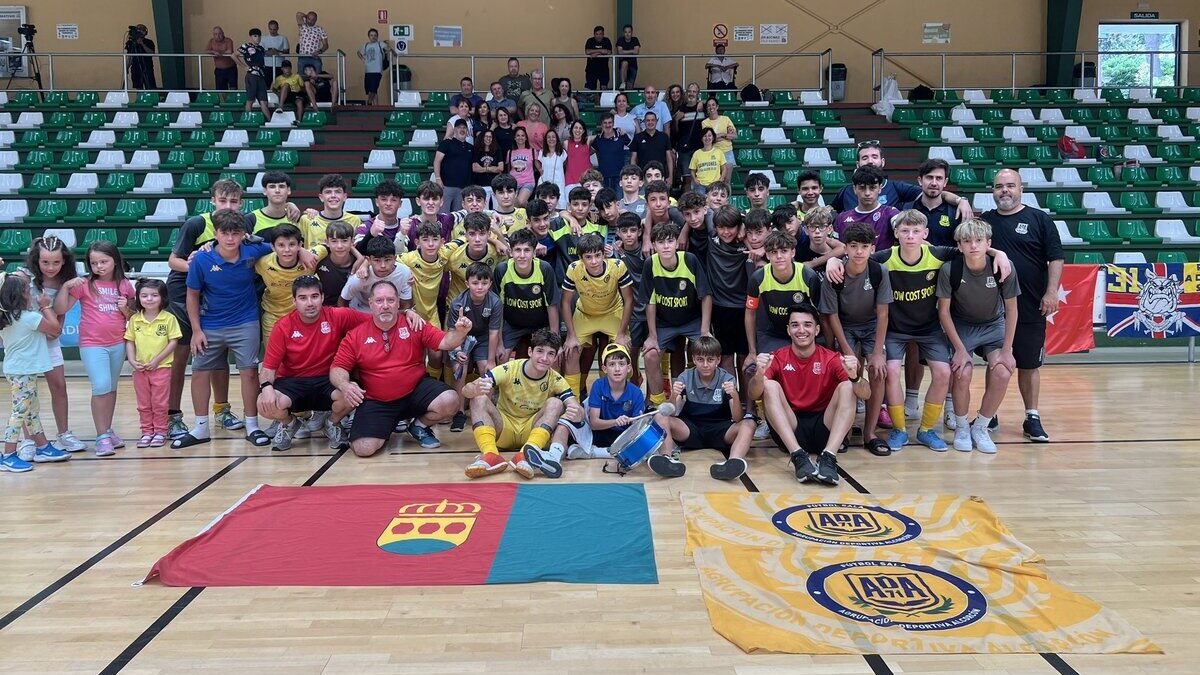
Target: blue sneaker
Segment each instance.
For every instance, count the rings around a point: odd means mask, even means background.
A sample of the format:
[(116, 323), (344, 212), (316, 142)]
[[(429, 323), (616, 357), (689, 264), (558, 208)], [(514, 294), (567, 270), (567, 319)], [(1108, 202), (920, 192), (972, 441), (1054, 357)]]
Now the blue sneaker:
[(30, 471), (34, 468), (32, 464), (23, 460), (14, 452), (0, 458), (0, 471), (18, 472), (17, 473)]
[(893, 452), (899, 452), (909, 442), (909, 435), (905, 429), (894, 428), (891, 433), (887, 441), (888, 448)]
[(56, 447), (52, 443), (48, 443), (45, 447), (36, 448), (33, 461), (37, 463), (44, 463), (65, 461), (71, 458), (70, 454)]
[(936, 430), (931, 429), (923, 431), (919, 431), (916, 437), (916, 441), (921, 444), (936, 452), (944, 452), (948, 450), (948, 446)]
[(430, 449), (440, 447), (441, 444), (431, 429), (416, 423), (412, 423), (408, 429), (409, 433), (415, 440), (419, 442), (422, 448)]
[(229, 404), (214, 406), (214, 417), (218, 425), (227, 430), (238, 430), (244, 428), (245, 424), (243, 420), (239, 418), (233, 413)]

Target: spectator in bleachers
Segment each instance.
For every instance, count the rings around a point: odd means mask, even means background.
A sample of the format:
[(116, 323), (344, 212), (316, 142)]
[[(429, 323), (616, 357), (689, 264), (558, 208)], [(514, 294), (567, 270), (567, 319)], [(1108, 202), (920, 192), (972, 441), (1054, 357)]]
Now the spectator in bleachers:
[(645, 101), (633, 109), (632, 113), (643, 129), (646, 125), (645, 118), (648, 112), (654, 111), (657, 127), (657, 131), (666, 133), (668, 124), (671, 120), (670, 108), (663, 101), (659, 100), (657, 90), (653, 85), (648, 85), (643, 89)]
[(539, 104), (535, 103), (527, 108), (526, 118), (517, 124), (518, 127), (526, 130), (530, 147), (534, 149), (535, 153), (540, 153), (543, 143), (543, 139), (549, 127), (543, 120), (541, 113)]
[(709, 59), (705, 66), (708, 73), (708, 89), (732, 90), (736, 88), (734, 83), (738, 66), (738, 62), (725, 55), (725, 45), (716, 45), (715, 50), (715, 56)]
[(552, 97), (552, 93), (545, 89), (543, 73), (539, 70), (534, 70), (530, 75), (531, 87), (521, 93), (517, 100), (519, 113), (523, 120), (531, 119), (530, 107), (534, 105), (538, 106), (537, 111), (533, 116), (533, 120), (548, 124), (550, 120), (549, 114), (551, 109), (549, 101)]
[(567, 157), (563, 140), (564, 137), (559, 135), (555, 129), (548, 129), (545, 134), (542, 147), (535, 157), (535, 165), (539, 175), (539, 184), (550, 183), (557, 186), (560, 196), (558, 203), (558, 208), (566, 208), (565, 197), (567, 193), (565, 175), (565, 170)]
[(153, 40), (147, 37), (148, 28), (143, 24), (138, 24), (135, 31), (131, 32), (125, 46), (125, 52), (134, 56), (129, 59), (128, 67), (130, 75), (129, 79), (131, 88), (143, 90), (154, 90), (158, 89), (152, 57), (146, 55), (156, 53), (156, 46)]
[(260, 108), (265, 119), (269, 120), (271, 116), (268, 106), (268, 85), (265, 73), (265, 50), (261, 45), (262, 31), (257, 28), (252, 28), (248, 34), (249, 41), (239, 46), (237, 52), (237, 57), (246, 69), (245, 82), (246, 101), (243, 109), (248, 113), (256, 102)]
[(513, 113), (508, 107), (498, 107), (494, 115), (495, 121), (492, 128), (495, 133), (496, 141), (506, 154), (513, 146), (513, 138), (517, 127), (513, 122)]
[(476, 129), (474, 126), (474, 119), (471, 113), (471, 107), (468, 99), (459, 99), (455, 107), (455, 113), (447, 121), (443, 138), (448, 139), (455, 137), (456, 133), (455, 128), (456, 123), (461, 120), (466, 123), (468, 131), (467, 138), (467, 142), (473, 144)]
[(927, 159), (918, 168), (918, 184), (922, 191), (921, 196), (912, 202), (899, 207), (901, 210), (914, 209), (926, 216), (928, 223), (927, 243), (936, 246), (956, 246), (954, 234), (961, 220), (956, 209), (945, 201), (942, 196), (945, 188), (949, 171), (949, 165), (944, 159)]
[(571, 121), (578, 119), (580, 114), (578, 102), (575, 99), (572, 89), (572, 81), (568, 78), (561, 78), (555, 81), (554, 88), (558, 95), (551, 99), (551, 106), (562, 105), (567, 109)]
[(452, 96), (449, 101), (449, 108), (452, 113), (458, 112), (458, 104), (464, 100), (468, 103), (470, 111), (473, 111), (483, 99), (473, 91), (473, 80), (469, 77), (463, 77), (460, 81), (460, 92)]
[[(613, 113), (614, 127), (617, 134), (624, 136), (627, 145), (632, 142), (633, 137), (642, 129), (639, 119), (630, 111), (628, 95), (621, 91), (615, 96)], [(628, 154), (625, 161), (628, 163)]]
[(319, 70), (311, 62), (303, 66), (302, 77), (306, 94), (312, 107), (316, 108), (318, 103), (333, 103), (333, 91), (337, 82), (331, 74), (324, 70)]
[(680, 84), (672, 84), (668, 87), (664, 101), (671, 115), (671, 119), (667, 123), (671, 125), (669, 130), (673, 135), (675, 128), (673, 121), (675, 113), (685, 104), (684, 90)]
[(273, 82), (280, 73), (280, 66), (285, 57), (290, 51), (290, 43), (288, 37), (279, 33), (279, 23), (275, 20), (269, 20), (268, 25), (268, 34), (263, 36), (261, 44), (266, 49), (265, 68), (268, 82)]
[(296, 20), (299, 31), (299, 38), (297, 51), (298, 57), (298, 68), (302, 74), (307, 65), (312, 65), (316, 71), (320, 72), (322, 66), (320, 55), (328, 50), (328, 37), (325, 29), (317, 25), (318, 17), (316, 12), (310, 11), (306, 13), (297, 11)]
[(490, 84), (491, 99), (490, 101), (494, 110), (502, 107), (507, 108), (512, 112), (516, 111), (517, 105), (516, 101), (507, 95), (502, 84), (497, 81)]
[(505, 171), (504, 152), (496, 141), (494, 132), (485, 126), (479, 133), (474, 144), (474, 155), (472, 163), (472, 174), (473, 184), (483, 187), (490, 187), (494, 178)]
[(623, 27), (622, 35), (616, 42), (616, 52), (626, 58), (620, 58), (618, 62), (620, 73), (621, 89), (630, 88), (635, 88), (638, 69), (638, 58), (629, 58), (629, 54), (635, 56), (640, 53), (640, 40), (633, 33), (633, 25), (627, 24)]
[[(221, 27), (217, 26), (212, 29), (212, 38), (207, 42), (206, 51), (213, 56), (215, 83), (215, 89), (221, 91), (234, 90), (237, 85), (237, 67), (232, 57), (234, 46), (232, 39), (226, 37)], [(224, 100), (223, 93), (220, 99)]]
[(645, 113), (645, 130), (634, 136), (631, 144), (632, 162), (644, 170), (650, 162), (660, 162), (665, 169), (665, 174), (663, 179), (669, 187), (673, 178), (673, 173), (674, 162), (672, 161), (674, 153), (671, 147), (669, 137), (660, 131), (656, 113), (652, 110)]
[(368, 40), (358, 51), (358, 56), (364, 63), (364, 89), (367, 96), (366, 105), (375, 105), (384, 69), (383, 65), (387, 57), (387, 53), (390, 48), (387, 40), (380, 40), (378, 31), (373, 28), (368, 30)]
[(599, 170), (604, 177), (604, 186), (619, 191), (620, 172), (626, 163), (626, 157), (631, 137), (616, 132), (613, 121), (613, 114), (605, 111), (600, 118), (600, 134), (594, 137), (591, 142), (592, 151), (595, 153)]
[(445, 139), (440, 142), (436, 151), (433, 166), (434, 181), (443, 187), (444, 193), (444, 204), (447, 212), (459, 211), (462, 203), (461, 190), (472, 183), (472, 162), (474, 153), (471, 144), (467, 142), (468, 132), (468, 124), (466, 120), (456, 120), (454, 124), (454, 137)]
[(690, 189), (691, 172), (689, 167), (691, 155), (699, 146), (700, 140), (701, 122), (706, 116), (703, 103), (699, 98), (700, 89), (698, 84), (694, 82), (688, 85), (683, 103), (673, 113), (672, 141), (679, 163), (679, 170), (684, 190)]
[(611, 79), (608, 56), (612, 54), (613, 48), (612, 42), (604, 35), (604, 27), (598, 25), (593, 28), (593, 36), (585, 42), (585, 52), (588, 57), (585, 69), (585, 89), (592, 90), (608, 87)]
[(733, 170), (736, 164), (733, 148), (733, 141), (737, 136), (737, 130), (729, 117), (720, 114), (719, 102), (713, 97), (704, 102), (706, 115), (701, 124), (702, 128), (712, 128), (716, 134), (716, 148), (726, 154), (726, 163), (723, 169), (723, 176), (722, 181), (728, 183)]
[(303, 115), (305, 96), (303, 79), (297, 74), (293, 73), (291, 60), (283, 59), (280, 68), (280, 73), (272, 83), (272, 89), (278, 97), (278, 106), (275, 113), (280, 113), (289, 105), (295, 105), (297, 120), (301, 119)]
[(557, 132), (560, 138), (565, 138), (569, 131), (569, 127), (572, 120), (569, 109), (565, 106), (561, 104), (554, 104), (551, 119), (551, 128)]
[(517, 102), (519, 107), (521, 96), (532, 88), (531, 75), (520, 74), (520, 63), (518, 58), (508, 58), (507, 65), (507, 74), (501, 77), (498, 81), (502, 87), (506, 98), (511, 99)]
[(492, 104), (486, 101), (481, 101), (475, 109), (473, 117), (473, 131), (472, 135), (477, 136), (485, 130), (490, 129), (494, 126), (495, 122)]

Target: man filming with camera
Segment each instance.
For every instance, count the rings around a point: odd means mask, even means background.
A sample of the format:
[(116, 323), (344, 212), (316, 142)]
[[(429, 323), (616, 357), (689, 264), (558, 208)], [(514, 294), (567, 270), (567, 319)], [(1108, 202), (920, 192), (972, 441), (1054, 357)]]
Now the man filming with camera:
[(147, 37), (148, 29), (143, 23), (135, 26), (129, 26), (125, 46), (125, 53), (133, 55), (128, 62), (130, 86), (135, 89), (144, 90), (158, 90), (152, 57), (147, 55), (156, 53), (156, 46), (153, 40)]

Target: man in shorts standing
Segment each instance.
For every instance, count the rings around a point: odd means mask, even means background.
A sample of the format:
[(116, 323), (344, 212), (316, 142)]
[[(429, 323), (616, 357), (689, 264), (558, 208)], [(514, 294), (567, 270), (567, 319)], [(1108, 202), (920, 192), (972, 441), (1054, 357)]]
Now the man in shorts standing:
[(245, 82), (246, 100), (244, 111), (249, 112), (256, 101), (268, 122), (271, 116), (268, 107), (268, 89), (265, 71), (265, 58), (266, 50), (261, 45), (262, 34), (260, 29), (254, 28), (249, 31), (249, 41), (241, 45), (237, 51), (237, 57), (246, 68)]

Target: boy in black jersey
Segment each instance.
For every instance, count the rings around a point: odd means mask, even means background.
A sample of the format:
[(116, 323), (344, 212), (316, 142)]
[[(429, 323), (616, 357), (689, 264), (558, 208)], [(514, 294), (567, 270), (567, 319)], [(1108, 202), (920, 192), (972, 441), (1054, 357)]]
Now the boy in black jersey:
[(770, 181), (765, 174), (759, 173), (750, 173), (746, 178), (744, 182), (746, 196), (749, 202), (749, 209), (768, 209), (767, 204), (769, 199)]
[(653, 227), (652, 239), (656, 252), (645, 262), (639, 292), (640, 299), (646, 303), (646, 321), (648, 337), (643, 345), (647, 372), (651, 374), (647, 383), (651, 402), (657, 407), (666, 400), (661, 379), (655, 375), (660, 372), (663, 350), (674, 351), (682, 347), (681, 338), (695, 339), (703, 335), (710, 335), (712, 297), (706, 274), (698, 258), (691, 251), (679, 255), (676, 250), (679, 230), (673, 223), (659, 223)]
[[(613, 251), (613, 257), (622, 261), (633, 281), (633, 288), (639, 288), (646, 258), (641, 248), (642, 236), (642, 219), (635, 212), (625, 211), (618, 217), (616, 225), (617, 242)], [(645, 341), (647, 334), (645, 322), (645, 306), (635, 294), (635, 302), (630, 324), (631, 345), (629, 351), (631, 356), (630, 363), (632, 369), (631, 380), (641, 386), (641, 381), (638, 366), (638, 359), (641, 344)]]
[(684, 222), (678, 242), (678, 250), (690, 250), (703, 260), (705, 256), (711, 234), (710, 226), (708, 219), (708, 209), (705, 198), (697, 193), (688, 191), (682, 194), (679, 200), (679, 210), (683, 217)]
[(511, 259), (500, 263), (495, 267), (493, 288), (500, 296), (503, 307), (502, 350), (497, 362), (504, 362), (514, 358), (524, 358), (528, 356), (529, 338), (535, 330), (549, 326), (556, 329), (559, 324), (559, 285), (550, 264), (534, 256), (538, 238), (530, 229), (519, 229), (509, 239)]
[(713, 293), (711, 328), (721, 347), (720, 366), (735, 375), (745, 366), (749, 348), (744, 325), (746, 290), (749, 277), (746, 247), (739, 237), (744, 218), (737, 209), (729, 206), (721, 206), (713, 216), (713, 225), (716, 233), (708, 243), (705, 259), (707, 273)]
[(320, 279), (325, 306), (336, 306), (348, 279), (361, 255), (355, 256), (356, 251), (353, 243), (354, 231), (350, 223), (340, 220), (334, 220), (326, 227), (325, 238), (326, 255), (319, 254), (316, 276)]
[(789, 345), (791, 341), (787, 330), (788, 308), (799, 303), (811, 303), (818, 297), (820, 280), (814, 271), (795, 261), (796, 239), (787, 233), (775, 230), (766, 236), (763, 246), (770, 264), (754, 271), (750, 276), (747, 288), (743, 325), (749, 349), (748, 363), (754, 361), (758, 353), (773, 352)]

